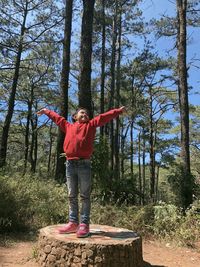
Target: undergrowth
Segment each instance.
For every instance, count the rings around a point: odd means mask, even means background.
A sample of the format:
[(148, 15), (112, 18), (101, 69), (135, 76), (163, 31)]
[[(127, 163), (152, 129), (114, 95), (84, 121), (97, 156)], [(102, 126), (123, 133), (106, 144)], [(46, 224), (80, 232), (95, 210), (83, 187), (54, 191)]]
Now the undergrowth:
[(57, 223), (66, 220), (67, 208), (67, 194), (65, 186), (62, 186), (52, 180), (45, 179), (40, 179), (36, 177), (28, 175), (24, 176), (18, 176), (16, 175), (11, 177), (3, 175), (5, 176), (0, 176), (0, 228), (1, 232), (8, 231), (15, 231), (31, 229), (36, 229), (48, 224)]
[[(33, 231), (50, 224), (65, 223), (67, 216), (67, 211), (68, 207), (66, 186), (58, 183), (51, 179), (43, 179), (33, 176), (27, 175), (22, 177), (18, 175), (12, 176), (0, 175), (0, 227), (1, 233), (25, 230)], [(144, 237), (154, 237), (158, 239), (170, 240), (180, 245), (190, 246), (194, 247), (196, 242), (199, 241), (200, 231), (200, 202), (196, 201), (189, 209), (184, 212), (173, 204), (161, 203), (154, 205), (150, 204), (145, 206), (141, 206), (109, 204), (102, 205), (96, 200), (92, 200), (91, 217), (91, 223), (96, 224), (102, 224), (129, 229), (137, 232)]]
[(197, 211), (198, 209), (199, 203), (194, 203), (185, 213), (180, 209), (174, 205), (170, 204), (163, 203), (159, 203), (156, 205), (147, 205), (142, 207), (134, 206), (122, 206), (108, 205), (102, 206), (97, 203), (94, 203), (92, 211), (92, 223), (105, 224), (113, 226), (126, 228), (135, 231), (144, 237), (149, 237), (172, 242), (175, 244), (180, 245), (186, 246), (195, 247), (196, 242), (199, 241), (200, 231), (200, 215)]

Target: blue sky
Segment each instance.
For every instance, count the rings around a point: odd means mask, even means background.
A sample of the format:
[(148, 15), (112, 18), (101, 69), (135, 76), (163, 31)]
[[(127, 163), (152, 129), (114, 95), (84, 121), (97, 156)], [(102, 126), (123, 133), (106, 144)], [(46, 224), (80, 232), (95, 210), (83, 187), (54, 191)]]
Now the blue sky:
[[(194, 92), (200, 92), (199, 88), (200, 86), (200, 74), (199, 76), (200, 69), (197, 68), (200, 67), (200, 56), (200, 28), (188, 27), (187, 31), (188, 35), (187, 61), (190, 67), (189, 72), (189, 77), (188, 81), (189, 85), (193, 87), (193, 89), (190, 93), (189, 100), (191, 104), (199, 105), (200, 101), (200, 95)], [(144, 0), (140, 7), (143, 12), (143, 17), (148, 21), (153, 18), (159, 18), (163, 16), (163, 14), (170, 16), (176, 16), (176, 0)], [(156, 44), (155, 46), (158, 51), (160, 55), (165, 56), (169, 50), (173, 48), (173, 44), (174, 44), (173, 40), (168, 37), (164, 37), (158, 40), (155, 39), (151, 41)], [(176, 55), (176, 50), (171, 50), (170, 53), (172, 56)]]

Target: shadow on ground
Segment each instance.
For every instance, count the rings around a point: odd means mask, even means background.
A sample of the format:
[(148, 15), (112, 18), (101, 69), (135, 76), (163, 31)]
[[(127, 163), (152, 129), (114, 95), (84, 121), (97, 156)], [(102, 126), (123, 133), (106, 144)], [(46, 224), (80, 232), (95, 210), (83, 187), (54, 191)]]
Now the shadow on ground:
[(137, 238), (138, 236), (139, 235), (135, 232), (131, 231), (111, 232), (113, 231), (106, 232), (108, 231), (91, 231), (90, 236), (93, 237), (91, 236), (96, 236), (109, 237), (115, 239), (120, 239)]
[(144, 263), (143, 267), (166, 267), (168, 266), (160, 265), (152, 265), (149, 263), (144, 261)]

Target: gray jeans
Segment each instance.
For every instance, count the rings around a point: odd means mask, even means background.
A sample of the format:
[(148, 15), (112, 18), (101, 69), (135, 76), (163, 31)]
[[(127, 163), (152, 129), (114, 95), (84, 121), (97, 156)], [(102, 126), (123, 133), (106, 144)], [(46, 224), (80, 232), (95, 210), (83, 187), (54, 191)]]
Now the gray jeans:
[(79, 223), (79, 209), (78, 198), (79, 188), (80, 190), (81, 207), (80, 214), (80, 223), (90, 224), (90, 210), (91, 204), (90, 200), (91, 184), (91, 164), (90, 160), (85, 159), (81, 159), (79, 160), (67, 160), (66, 165), (66, 180), (68, 189), (69, 205), (69, 221)]

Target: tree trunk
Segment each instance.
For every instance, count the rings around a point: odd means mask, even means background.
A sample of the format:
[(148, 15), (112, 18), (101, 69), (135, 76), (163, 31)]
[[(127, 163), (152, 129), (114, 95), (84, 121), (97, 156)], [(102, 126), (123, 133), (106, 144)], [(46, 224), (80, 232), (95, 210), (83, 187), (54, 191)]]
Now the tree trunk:
[(50, 125), (49, 132), (50, 140), (49, 144), (49, 148), (48, 163), (48, 173), (50, 173), (51, 169), (51, 159), (52, 151), (53, 139), (52, 130), (53, 122), (52, 120)]
[(150, 86), (149, 91), (150, 98), (149, 109), (149, 121), (150, 119), (149, 127), (149, 131), (150, 131), (149, 135), (150, 153), (150, 197), (152, 202), (156, 201), (155, 200), (155, 168), (154, 143), (154, 133), (153, 116), (152, 112), (153, 114), (152, 108), (153, 110), (152, 90)]
[(92, 41), (93, 21), (93, 17), (95, 0), (83, 0), (83, 12), (82, 23), (81, 38), (80, 59), (80, 69), (79, 90), (79, 106), (82, 107), (87, 108), (90, 114), (90, 118), (93, 117), (92, 99), (91, 92), (91, 68), (92, 46)]
[[(70, 62), (70, 52), (71, 38), (72, 22), (72, 18), (73, 0), (66, 0), (65, 7), (65, 26), (64, 33), (63, 52), (63, 56), (62, 67), (61, 76), (60, 89), (61, 93), (60, 102), (60, 108), (61, 116), (65, 117), (67, 120), (68, 116), (68, 90), (69, 84)], [(58, 128), (57, 147), (56, 167), (55, 174), (55, 179), (60, 181), (64, 181), (65, 177), (65, 157), (60, 157), (61, 153), (63, 153), (63, 145), (65, 136), (63, 132), (59, 129)]]
[(38, 147), (38, 133), (37, 129), (38, 123), (38, 116), (35, 116), (35, 124), (34, 139), (34, 159), (33, 163), (34, 163), (32, 172), (33, 170), (34, 174), (36, 171), (37, 163)]
[[(120, 103), (120, 90), (121, 72), (121, 13), (119, 14), (118, 25), (118, 38), (117, 61), (117, 68), (116, 85), (116, 106), (119, 107)], [(115, 146), (114, 150), (115, 154), (115, 164), (114, 169), (115, 177), (116, 179), (120, 179), (120, 166), (119, 155), (120, 139), (119, 130), (120, 124), (120, 120), (118, 116), (116, 119), (115, 139)]]
[(32, 111), (32, 104), (29, 100), (28, 102), (28, 109), (27, 120), (26, 124), (25, 137), (25, 144), (24, 159), (24, 174), (26, 173), (27, 167), (28, 158), (29, 148), (29, 136), (30, 128), (29, 130), (31, 117)]
[(133, 121), (131, 122), (130, 131), (130, 164), (131, 178), (133, 182), (134, 180), (133, 165), (133, 152), (134, 154), (133, 147)]
[(121, 158), (120, 167), (121, 175), (121, 179), (124, 179), (124, 161), (125, 155), (124, 150), (125, 142), (125, 138), (123, 134), (123, 128), (124, 128), (122, 125), (121, 130)]
[(140, 198), (139, 202), (141, 206), (142, 203), (142, 180), (141, 165), (141, 130), (138, 135), (138, 178), (139, 186)]
[(191, 173), (190, 166), (190, 161), (189, 138), (189, 107), (188, 100), (187, 69), (187, 65), (186, 61), (187, 55), (187, 37), (186, 20), (187, 4), (187, 0), (177, 0), (178, 25), (177, 45), (178, 47), (178, 73), (179, 79), (178, 83), (179, 95), (180, 110), (181, 130), (181, 153), (183, 177), (183, 181), (181, 182), (182, 190), (182, 204), (184, 208), (187, 208), (192, 202), (193, 186)]
[(121, 132), (121, 137), (122, 135), (121, 140), (121, 165), (120, 163), (121, 169), (121, 177), (123, 180), (124, 176), (124, 161), (126, 158), (126, 156), (124, 152), (125, 150), (125, 144), (127, 135), (129, 130), (130, 124), (127, 125), (129, 126), (127, 126), (125, 134), (123, 134), (123, 127), (122, 125)]
[(157, 166), (156, 179), (156, 190), (155, 188), (156, 195), (156, 199), (155, 197), (157, 203), (159, 197), (158, 194), (159, 190), (158, 192), (159, 178), (160, 165), (159, 162)]
[(37, 118), (35, 115), (34, 118), (31, 118), (32, 133), (31, 138), (30, 152), (29, 155), (31, 166), (31, 172), (34, 173), (35, 173), (36, 169), (37, 157)]
[(7, 146), (8, 142), (9, 131), (12, 118), (14, 110), (15, 98), (18, 82), (20, 68), (22, 51), (23, 51), (23, 43), (24, 35), (26, 27), (25, 28), (27, 16), (27, 8), (28, 3), (26, 1), (26, 6), (22, 24), (21, 29), (21, 31), (19, 43), (18, 50), (16, 58), (14, 75), (13, 78), (11, 89), (11, 91), (8, 104), (8, 110), (4, 123), (3, 127), (1, 140), (0, 155), (0, 168), (6, 165)]
[[(116, 49), (117, 31), (117, 13), (116, 11), (113, 19), (112, 34), (112, 45), (111, 62), (111, 66), (110, 70), (111, 74), (111, 85), (110, 94), (109, 109), (113, 108), (114, 104), (115, 90), (115, 74), (116, 56)], [(113, 173), (114, 169), (114, 147), (115, 149), (114, 142), (114, 124), (113, 119), (110, 123), (110, 145), (111, 143), (110, 160), (111, 170)], [(116, 9), (117, 11), (117, 6)]]
[(146, 172), (145, 174), (146, 162), (145, 160), (146, 156), (146, 145), (145, 134), (145, 130), (143, 127), (143, 145), (142, 160), (142, 173), (143, 193), (142, 191), (143, 199), (143, 205), (145, 205), (145, 196), (146, 180)]
[(32, 117), (32, 110), (34, 98), (34, 84), (31, 85), (30, 100), (28, 100), (28, 108), (27, 121), (26, 125), (25, 142), (25, 148), (24, 165), (24, 174), (26, 173), (28, 158), (29, 150), (29, 146), (30, 124)]
[[(101, 63), (101, 97), (100, 101), (101, 105), (101, 113), (104, 113), (105, 109), (104, 105), (105, 91), (105, 55), (106, 57), (105, 49), (106, 35), (105, 18), (105, 0), (102, 0), (102, 13), (101, 11), (102, 17), (102, 46)], [(104, 127), (101, 127), (100, 130), (100, 137), (102, 138), (104, 135)]]

